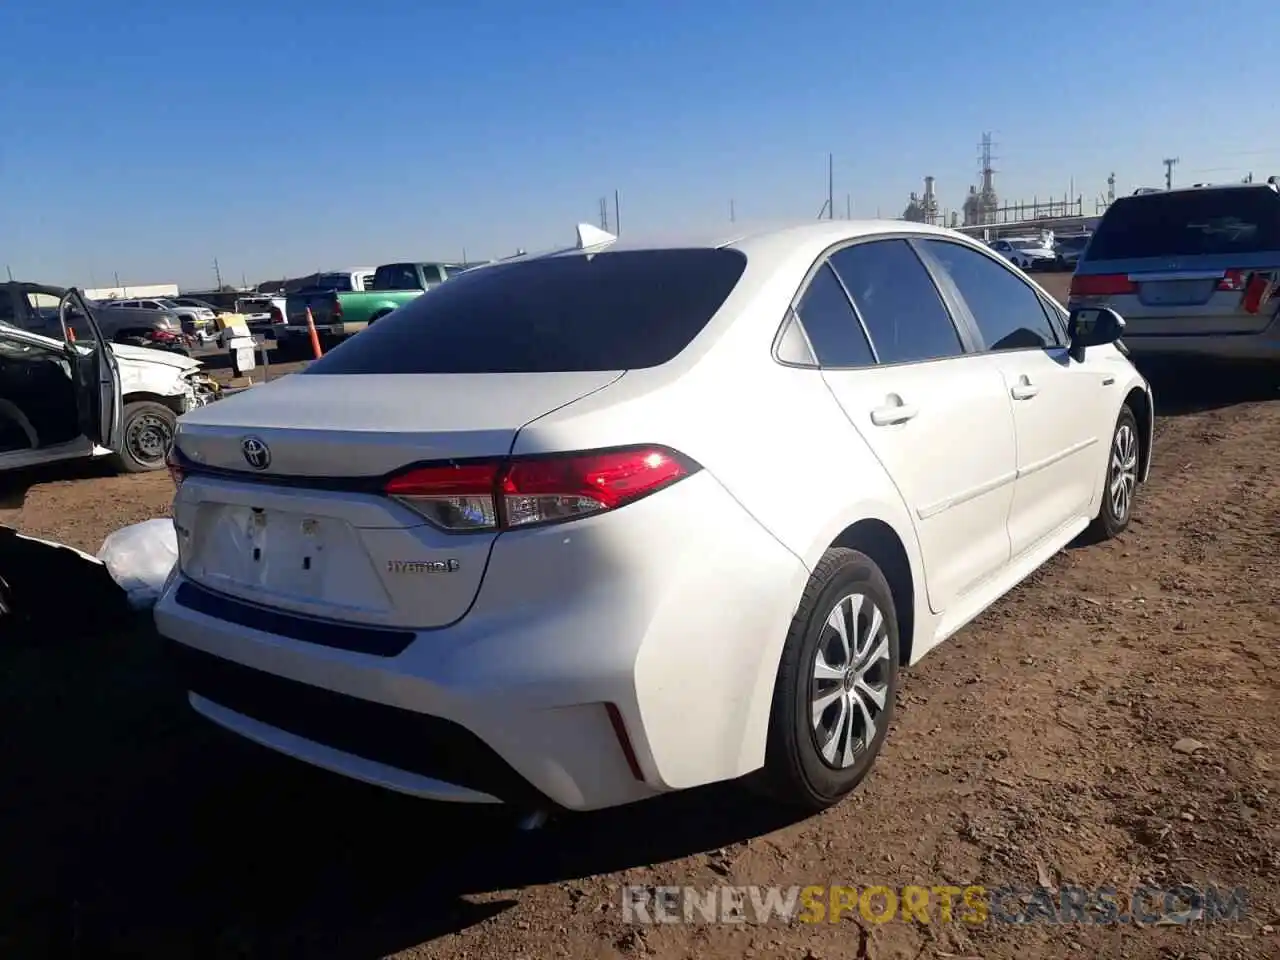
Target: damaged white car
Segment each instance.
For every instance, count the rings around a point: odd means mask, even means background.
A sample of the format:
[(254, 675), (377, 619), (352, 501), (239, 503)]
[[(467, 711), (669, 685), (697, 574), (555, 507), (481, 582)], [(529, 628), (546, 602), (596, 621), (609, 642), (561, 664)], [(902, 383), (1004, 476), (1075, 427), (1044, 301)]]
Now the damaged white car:
[[(0, 471), (67, 459), (113, 455), (126, 472), (144, 472), (163, 468), (179, 415), (217, 399), (220, 386), (202, 370), (200, 362), (175, 353), (106, 342), (79, 292), (70, 289), (57, 308), (63, 330), (72, 331), (64, 342), (0, 321)], [(75, 336), (75, 331), (88, 331), (89, 335)]]

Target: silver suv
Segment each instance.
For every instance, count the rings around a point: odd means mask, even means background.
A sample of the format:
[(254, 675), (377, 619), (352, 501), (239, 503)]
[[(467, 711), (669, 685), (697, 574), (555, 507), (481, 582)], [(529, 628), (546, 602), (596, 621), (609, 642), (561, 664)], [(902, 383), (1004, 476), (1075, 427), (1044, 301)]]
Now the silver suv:
[(1109, 305), (1126, 320), (1124, 343), (1134, 355), (1203, 357), (1228, 360), (1280, 360), (1280, 297), (1274, 296), (1280, 279), (1280, 187), (1272, 181), (1264, 184), (1207, 185), (1149, 192), (1121, 198), (1108, 209), (1080, 259), (1070, 289), (1069, 308)]

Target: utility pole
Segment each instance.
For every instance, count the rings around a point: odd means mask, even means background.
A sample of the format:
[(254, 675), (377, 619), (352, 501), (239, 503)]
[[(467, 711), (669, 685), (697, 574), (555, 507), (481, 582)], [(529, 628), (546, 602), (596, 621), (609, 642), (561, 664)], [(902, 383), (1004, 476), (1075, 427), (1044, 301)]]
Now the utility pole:
[(1180, 162), (1180, 158), (1175, 157), (1173, 158), (1165, 158), (1162, 162), (1166, 169), (1165, 181), (1167, 190), (1172, 188), (1172, 169)]
[(614, 195), (614, 234), (620, 236), (620, 202), (619, 191), (615, 188)]
[(846, 196), (846, 220), (851, 220), (851, 195), (847, 193)]
[(602, 197), (599, 200), (600, 223), (601, 229), (607, 232), (609, 228), (608, 221), (608, 207), (606, 198)]
[(220, 291), (223, 285), (218, 260), (215, 256), (213, 263), (215, 273), (216, 285), (216, 289)]
[(828, 219), (834, 219), (834, 213), (833, 196), (834, 192), (833, 187), (834, 182), (833, 175), (833, 154), (829, 153), (828, 175), (828, 198), (827, 203)]
[(6, 268), (8, 276), (9, 281), (12, 282), (14, 281), (14, 278), (12, 270), (10, 266), (6, 264)]
[(729, 212), (730, 222), (732, 223), (736, 222), (735, 201), (731, 198), (729, 202)]
[(120, 288), (120, 284), (118, 272), (114, 272), (113, 275), (116, 288)]

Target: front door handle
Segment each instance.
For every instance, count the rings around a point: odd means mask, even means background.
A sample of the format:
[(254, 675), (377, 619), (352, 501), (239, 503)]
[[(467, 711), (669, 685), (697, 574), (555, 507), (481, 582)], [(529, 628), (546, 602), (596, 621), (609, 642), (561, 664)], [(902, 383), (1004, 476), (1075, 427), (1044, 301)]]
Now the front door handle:
[(887, 426), (906, 422), (918, 415), (918, 408), (898, 402), (881, 407), (872, 410), (870, 416), (873, 424), (877, 426)]
[(1040, 392), (1039, 387), (1033, 384), (1025, 375), (1020, 378), (1019, 382), (1011, 388), (1011, 396), (1016, 400), (1025, 400), (1035, 397)]

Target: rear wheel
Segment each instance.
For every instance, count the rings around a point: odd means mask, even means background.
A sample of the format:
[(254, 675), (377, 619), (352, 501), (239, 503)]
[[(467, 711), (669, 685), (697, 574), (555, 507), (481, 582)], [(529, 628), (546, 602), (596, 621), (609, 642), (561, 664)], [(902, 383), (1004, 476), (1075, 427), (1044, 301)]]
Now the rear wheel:
[(788, 633), (776, 681), (763, 779), (764, 787), (778, 800), (813, 812), (832, 806), (853, 790), (869, 771), (883, 744), (892, 717), (898, 677), (899, 639), (896, 612), (886, 577), (871, 558), (849, 548), (829, 549), (812, 574)]
[(124, 405), (123, 416), (122, 447), (118, 454), (118, 460), (125, 471), (132, 473), (149, 472), (163, 468), (174, 438), (177, 416), (172, 410), (162, 404), (152, 401), (137, 401)]
[(1090, 530), (1097, 539), (1110, 539), (1124, 531), (1129, 524), (1138, 483), (1140, 448), (1136, 418), (1127, 403), (1121, 409), (1113, 435), (1105, 473), (1102, 503)]

